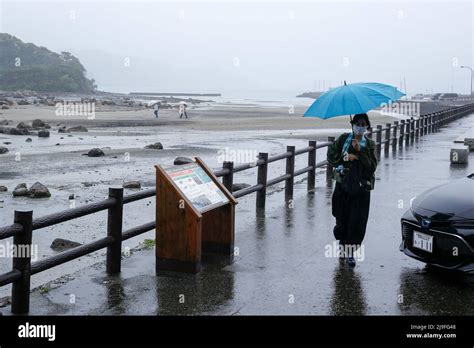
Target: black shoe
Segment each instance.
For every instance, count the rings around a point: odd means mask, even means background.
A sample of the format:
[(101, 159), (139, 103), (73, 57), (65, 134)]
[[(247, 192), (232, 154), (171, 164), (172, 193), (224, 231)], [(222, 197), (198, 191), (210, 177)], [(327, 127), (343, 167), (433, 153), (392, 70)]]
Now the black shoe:
[(356, 266), (356, 262), (354, 258), (355, 257), (349, 256), (346, 260), (347, 265), (351, 267), (355, 267)]

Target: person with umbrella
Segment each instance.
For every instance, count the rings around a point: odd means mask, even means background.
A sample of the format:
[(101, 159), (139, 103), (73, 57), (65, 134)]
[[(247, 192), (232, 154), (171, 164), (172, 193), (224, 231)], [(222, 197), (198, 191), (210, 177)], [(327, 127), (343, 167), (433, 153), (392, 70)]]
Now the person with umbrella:
[(187, 112), (186, 113), (187, 104), (184, 102), (180, 102), (179, 107), (179, 113), (180, 117), (178, 118), (183, 118), (181, 117), (185, 116), (187, 120), (188, 117)]
[(361, 244), (364, 238), (369, 214), (370, 200), (370, 191), (374, 188), (375, 178), (374, 174), (377, 166), (377, 161), (375, 153), (375, 142), (363, 135), (371, 125), (367, 114), (355, 114), (351, 121), (352, 133), (344, 133), (328, 147), (327, 160), (334, 168), (334, 178), (336, 183), (332, 198), (332, 213), (336, 220), (336, 224), (334, 228), (334, 236), (339, 242), (341, 256), (346, 258), (348, 265), (355, 266), (354, 254)]
[(159, 114), (159, 110), (161, 105), (161, 102), (156, 102), (154, 105), (154, 112), (155, 118), (158, 118)]
[(319, 97), (304, 114), (305, 117), (318, 117), (324, 119), (344, 115), (356, 115), (350, 119), (352, 131), (341, 135), (328, 147), (327, 156), (327, 162), (334, 168), (333, 175), (336, 183), (332, 198), (332, 213), (336, 220), (333, 232), (335, 237), (339, 242), (339, 252), (342, 260), (346, 260), (348, 265), (354, 267), (356, 263), (354, 255), (362, 243), (365, 236), (369, 213), (370, 203), (370, 191), (374, 189), (377, 161), (375, 153), (375, 143), (364, 135), (371, 126), (370, 121), (366, 112), (391, 101), (396, 101), (404, 95), (394, 87), (378, 83), (356, 83), (347, 85), (345, 81), (343, 86), (330, 90)]

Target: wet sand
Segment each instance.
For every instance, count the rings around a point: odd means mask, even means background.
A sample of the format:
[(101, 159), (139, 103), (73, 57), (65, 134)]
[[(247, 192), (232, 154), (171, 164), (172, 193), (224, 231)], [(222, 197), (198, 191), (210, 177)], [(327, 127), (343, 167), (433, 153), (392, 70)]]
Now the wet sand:
[[(307, 107), (295, 106), (293, 112), (288, 108), (282, 107), (239, 106), (230, 105), (226, 106), (188, 108), (189, 119), (179, 119), (178, 110), (174, 109), (164, 109), (160, 110), (158, 119), (154, 118), (153, 109), (145, 109), (121, 107), (107, 107), (102, 109), (98, 107), (96, 111), (95, 119), (90, 119), (86, 116), (56, 116), (55, 107), (39, 106), (21, 106), (8, 110), (0, 110), (0, 120), (13, 120), (12, 124), (16, 126), (20, 121), (27, 122), (37, 118), (47, 121), (53, 126), (60, 123), (67, 126), (83, 125), (89, 128), (143, 127), (153, 127), (174, 126), (176, 131), (186, 129), (193, 129), (207, 131), (264, 130), (346, 128), (349, 121), (348, 117), (340, 117), (324, 120), (317, 118), (306, 118), (302, 116)], [(382, 116), (377, 112), (369, 112), (373, 124), (389, 122), (397, 119), (387, 116)]]

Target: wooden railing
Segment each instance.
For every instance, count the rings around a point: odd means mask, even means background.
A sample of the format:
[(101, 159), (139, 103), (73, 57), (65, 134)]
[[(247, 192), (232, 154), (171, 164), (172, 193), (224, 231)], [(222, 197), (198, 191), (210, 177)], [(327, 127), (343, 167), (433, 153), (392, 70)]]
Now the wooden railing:
[[(13, 224), (0, 228), (0, 240), (12, 237), (16, 250), (31, 248), (33, 231), (106, 210), (108, 211), (107, 233), (105, 237), (33, 263), (31, 263), (31, 255), (14, 255), (12, 271), (0, 275), (0, 287), (12, 283), (11, 310), (15, 315), (29, 313), (30, 281), (31, 276), (59, 265), (107, 247), (106, 262), (106, 271), (110, 274), (118, 274), (121, 269), (122, 242), (151, 230), (155, 229), (155, 220), (122, 232), (123, 209), (126, 204), (155, 196), (156, 190), (150, 189), (124, 196), (122, 188), (109, 188), (108, 199), (33, 219), (33, 211), (15, 211)], [(332, 175), (332, 166), (325, 160), (316, 162), (316, 150), (328, 146), (334, 141), (334, 137), (329, 137), (327, 141), (322, 142), (310, 141), (307, 147), (298, 150), (293, 146), (287, 146), (286, 152), (271, 157), (266, 153), (259, 153), (257, 161), (234, 166), (232, 162), (224, 162), (222, 168), (213, 172), (218, 177), (222, 177), (223, 184), (232, 192), (233, 174), (257, 167), (257, 184), (234, 192), (234, 197), (239, 198), (256, 192), (256, 207), (265, 207), (266, 191), (268, 187), (285, 182), (285, 201), (292, 200), (293, 194), (294, 178), (307, 173), (307, 190), (314, 190), (316, 179), (316, 168), (326, 166), (326, 177), (330, 182)], [(385, 126), (377, 125), (375, 129), (370, 129), (367, 134), (371, 139), (375, 134), (377, 156), (380, 157), (382, 144), (387, 155), (391, 144), (394, 149), (412, 144), (414, 139), (435, 131), (450, 122), (468, 114), (474, 112), (474, 103), (421, 116), (417, 119), (411, 118), (407, 120), (395, 121), (393, 125), (388, 122)], [(286, 173), (268, 180), (268, 164), (281, 160), (286, 160)], [(295, 170), (295, 156), (308, 154), (306, 167)]]

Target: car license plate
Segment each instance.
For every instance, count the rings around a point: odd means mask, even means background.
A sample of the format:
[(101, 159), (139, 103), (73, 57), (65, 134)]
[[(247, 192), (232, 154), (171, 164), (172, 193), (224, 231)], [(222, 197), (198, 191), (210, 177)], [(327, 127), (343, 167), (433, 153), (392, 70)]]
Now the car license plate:
[(420, 232), (414, 231), (413, 240), (413, 246), (419, 249), (432, 253), (433, 245), (433, 236), (428, 235)]

